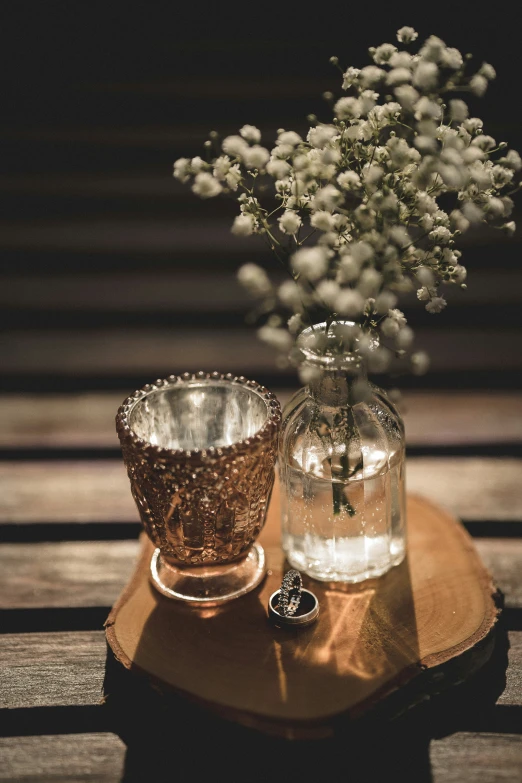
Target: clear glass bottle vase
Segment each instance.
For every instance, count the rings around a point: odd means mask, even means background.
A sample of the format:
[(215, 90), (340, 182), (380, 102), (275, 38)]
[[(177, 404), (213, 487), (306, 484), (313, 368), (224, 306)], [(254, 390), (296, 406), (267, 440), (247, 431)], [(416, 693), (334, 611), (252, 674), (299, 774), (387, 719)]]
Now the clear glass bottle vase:
[(367, 381), (361, 360), (353, 353), (333, 354), (304, 350), (305, 362), (309, 367), (311, 379), (308, 386), (297, 392), (285, 408), (279, 458), (282, 492), (282, 520), (283, 548), (291, 566), (318, 580), (354, 583), (382, 575), (403, 560), (405, 553), (405, 443), (402, 419), (385, 392)]

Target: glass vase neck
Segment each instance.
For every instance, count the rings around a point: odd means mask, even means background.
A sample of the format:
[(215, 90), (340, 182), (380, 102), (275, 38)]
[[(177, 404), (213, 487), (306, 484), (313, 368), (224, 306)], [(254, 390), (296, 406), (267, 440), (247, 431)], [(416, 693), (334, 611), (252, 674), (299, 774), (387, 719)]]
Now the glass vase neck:
[(361, 392), (367, 385), (367, 378), (366, 369), (361, 361), (355, 362), (350, 366), (325, 366), (307, 361), (304, 364), (309, 371), (308, 391), (316, 401), (328, 406), (352, 406), (361, 401)]
[(358, 336), (360, 332), (359, 327), (353, 321), (335, 321), (330, 323), (324, 322), (310, 327), (303, 331), (297, 341), (303, 363), (307, 370), (309, 392), (316, 400), (328, 405), (353, 405), (361, 399), (361, 388), (367, 385), (367, 374), (365, 361), (357, 351)]

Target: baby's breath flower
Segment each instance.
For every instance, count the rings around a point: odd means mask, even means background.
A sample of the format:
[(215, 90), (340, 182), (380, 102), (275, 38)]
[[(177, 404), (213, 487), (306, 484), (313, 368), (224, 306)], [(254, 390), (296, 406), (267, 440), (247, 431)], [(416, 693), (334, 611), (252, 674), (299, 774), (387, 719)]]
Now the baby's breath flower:
[(255, 144), (259, 144), (261, 138), (261, 134), (260, 130), (256, 127), (252, 125), (247, 124), (242, 127), (239, 132), (242, 138), (243, 138), (248, 142)]
[(301, 311), (303, 300), (303, 295), (297, 283), (292, 280), (287, 280), (281, 284), (278, 290), (278, 297), (282, 304), (286, 307), (300, 313)]
[(522, 167), (522, 160), (519, 154), (514, 150), (509, 150), (505, 157), (501, 158), (498, 162), (501, 164), (516, 171), (520, 170)]
[(429, 301), (432, 297), (436, 295), (436, 289), (431, 286), (423, 286), (417, 290), (417, 298), (421, 301)]
[(357, 82), (359, 76), (361, 72), (360, 69), (351, 67), (346, 70), (343, 76), (343, 82), (342, 87), (345, 91), (347, 89)]
[(406, 26), (402, 26), (397, 32), (397, 40), (402, 43), (408, 44), (414, 41), (418, 38), (418, 33), (412, 27)]
[(370, 53), (374, 61), (378, 65), (382, 65), (388, 63), (392, 55), (397, 51), (397, 47), (389, 43), (385, 43), (375, 48), (370, 49)]
[(304, 327), (304, 325), (300, 314), (296, 313), (289, 318), (287, 323), (289, 331), (292, 335), (298, 334)]
[(288, 352), (292, 345), (292, 338), (288, 331), (284, 328), (272, 327), (267, 325), (260, 328), (257, 332), (259, 339), (277, 350), (283, 352)]
[(355, 317), (359, 315), (363, 312), (365, 301), (363, 295), (357, 290), (348, 288), (340, 290), (340, 291), (335, 302), (335, 309), (341, 316)]
[(463, 64), (463, 59), (462, 55), (460, 51), (454, 48), (446, 48), (441, 54), (440, 62), (443, 67), (448, 68), (453, 70), (457, 70), (461, 68)]
[(392, 310), (397, 301), (397, 296), (393, 292), (385, 290), (378, 294), (374, 303), (374, 308), (377, 313), (381, 315), (387, 313), (400, 313), (400, 311)]
[(450, 113), (451, 120), (457, 122), (462, 123), (467, 119), (468, 115), (468, 108), (466, 103), (461, 100), (453, 99), (449, 101)]
[(329, 184), (318, 190), (314, 198), (314, 207), (318, 209), (328, 209), (332, 210), (341, 202), (343, 197), (341, 192), (333, 185)]
[(180, 158), (174, 163), (173, 172), (173, 176), (184, 184), (190, 179), (191, 170), (190, 169), (190, 160), (186, 158)]
[(273, 177), (277, 180), (281, 180), (290, 173), (291, 169), (290, 164), (285, 161), (280, 159), (272, 158), (266, 165), (266, 170), (269, 175)]
[(395, 86), (404, 84), (410, 82), (412, 79), (412, 73), (410, 69), (403, 67), (392, 69), (388, 74), (386, 80), (387, 85), (391, 86)]
[(312, 281), (318, 280), (326, 274), (328, 267), (328, 258), (324, 249), (320, 247), (307, 247), (299, 249), (291, 258), (292, 266), (295, 272), (301, 275), (306, 279)]
[(320, 304), (324, 304), (333, 309), (335, 308), (340, 291), (338, 283), (332, 280), (323, 280), (317, 285), (316, 290), (317, 298)]
[(316, 228), (322, 231), (329, 231), (333, 229), (335, 224), (334, 219), (331, 213), (323, 210), (315, 211), (310, 220), (311, 225)]
[(253, 215), (245, 213), (243, 213), (235, 218), (231, 229), (232, 233), (238, 236), (247, 236), (254, 233), (255, 225), (255, 219)]
[(254, 144), (253, 146), (247, 147), (242, 151), (241, 156), (247, 169), (259, 169), (263, 168), (270, 158), (270, 154), (268, 150), (260, 145)]
[(242, 179), (242, 175), (241, 170), (239, 164), (233, 164), (230, 168), (225, 177), (226, 185), (233, 191), (237, 191), (238, 186)]
[(401, 350), (406, 350), (410, 347), (413, 342), (414, 338), (414, 334), (412, 328), (405, 326), (400, 329), (395, 338), (396, 347)]
[(361, 274), (357, 285), (358, 289), (365, 298), (371, 297), (376, 295), (382, 283), (382, 274), (375, 269), (370, 267), (363, 270)]
[[(440, 313), (447, 303), (439, 288), (450, 283), (465, 288), (467, 273), (454, 240), (472, 225), (486, 223), (511, 235), (516, 229), (511, 219), (515, 172), (522, 169), (521, 156), (485, 133), (481, 119), (468, 116), (467, 103), (455, 96), (470, 91), (482, 96), (496, 72), (487, 62), (471, 77), (466, 75), (461, 51), (448, 47), (441, 39), (431, 35), (416, 52), (398, 51), (395, 45), (387, 43), (369, 50), (374, 63), (361, 69), (350, 67), (343, 74), (342, 88), (351, 92), (337, 100), (329, 93), (334, 119), (323, 124), (310, 114), (311, 127), (305, 137), (280, 127), (271, 152), (262, 145), (260, 129), (248, 124), (222, 141), (222, 152), (210, 159), (218, 135), (211, 134), (204, 157), (182, 158), (174, 163), (173, 176), (182, 182), (190, 182), (195, 193), (204, 198), (234, 193), (241, 209), (231, 228), (236, 235), (262, 234), (292, 277), (273, 290), (265, 271), (252, 263), (242, 266), (237, 276), (250, 293), (259, 298), (267, 323), (258, 331), (262, 340), (288, 354), (295, 336), (317, 319), (347, 318), (352, 322), (345, 343), (360, 354), (373, 372), (387, 369), (393, 353), (378, 342), (391, 340), (395, 356), (403, 355), (413, 343), (413, 333), (397, 306), (399, 296), (413, 289), (429, 313)], [(419, 374), (427, 369), (427, 356), (421, 351), (412, 355), (412, 370)], [(412, 43), (418, 37), (413, 28), (403, 27), (396, 33), (399, 43)], [(322, 330), (313, 330), (314, 351), (325, 351), (327, 342)], [(281, 314), (285, 310), (291, 314), (287, 324)]]
[(268, 295), (272, 289), (270, 281), (264, 269), (253, 263), (248, 263), (239, 268), (237, 275), (240, 284), (246, 288), (253, 296), (260, 297)]
[(430, 62), (422, 61), (418, 63), (413, 76), (413, 85), (424, 90), (429, 90), (436, 87), (438, 78), (438, 68), (435, 62)]
[(399, 323), (395, 320), (389, 317), (386, 317), (379, 327), (383, 335), (390, 338), (397, 336), (400, 330)]
[(225, 138), (222, 143), (222, 150), (228, 155), (232, 157), (238, 157), (243, 154), (244, 150), (248, 148), (248, 144), (241, 136), (237, 135), (232, 135)]
[(284, 131), (279, 134), (278, 139), (278, 143), (283, 145), (287, 145), (291, 147), (294, 147), (301, 143), (302, 140), (300, 135), (293, 131)]
[(307, 141), (315, 148), (322, 149), (339, 133), (336, 127), (331, 125), (318, 125), (310, 130), (307, 137)]
[(436, 296), (426, 303), (425, 309), (430, 313), (433, 314), (441, 312), (445, 308), (447, 304), (446, 300), (442, 297)]
[(359, 176), (356, 172), (348, 170), (343, 172), (337, 177), (337, 181), (341, 188), (348, 190), (358, 190), (361, 186), (361, 181)]
[(496, 72), (493, 66), (488, 63), (484, 62), (478, 72), (478, 74), (484, 77), (488, 80), (494, 80), (496, 77)]
[(470, 88), (475, 95), (482, 97), (485, 93), (487, 89), (488, 85), (488, 81), (486, 77), (478, 72), (470, 81)]
[(420, 351), (411, 355), (411, 359), (412, 371), (414, 375), (422, 375), (426, 373), (429, 367), (430, 362), (429, 357), (426, 352)]
[(360, 264), (352, 255), (345, 255), (340, 258), (337, 273), (337, 281), (342, 284), (350, 283), (356, 280), (360, 273)]
[(336, 103), (334, 107), (334, 112), (339, 119), (352, 119), (360, 117), (362, 112), (361, 106), (361, 102), (357, 99), (353, 97), (341, 97)]
[(196, 175), (192, 189), (194, 193), (202, 198), (209, 198), (214, 197), (220, 194), (222, 190), (222, 187), (215, 177), (211, 174), (207, 172), (201, 172)]
[(395, 88), (394, 93), (398, 101), (404, 109), (411, 111), (419, 99), (419, 93), (414, 87), (408, 84), (404, 84)]
[(278, 221), (280, 230), (284, 233), (290, 235), (295, 235), (302, 224), (301, 218), (295, 210), (287, 209), (281, 216)]
[(359, 79), (364, 88), (373, 88), (386, 78), (386, 71), (376, 66), (367, 66), (361, 70), (359, 75)]

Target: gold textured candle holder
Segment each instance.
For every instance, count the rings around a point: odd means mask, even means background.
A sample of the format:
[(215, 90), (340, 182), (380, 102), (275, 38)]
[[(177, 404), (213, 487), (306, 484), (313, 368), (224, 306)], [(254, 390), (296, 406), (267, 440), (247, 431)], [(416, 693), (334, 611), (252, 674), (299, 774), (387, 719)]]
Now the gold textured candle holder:
[(277, 397), (256, 382), (228, 374), (198, 372), (169, 377), (146, 386), (125, 400), (117, 412), (116, 425), (133, 495), (145, 530), (156, 547), (151, 563), (151, 581), (163, 595), (202, 606), (218, 604), (247, 593), (260, 583), (266, 571), (263, 548), (255, 542), (264, 524), (273, 485), (281, 412)]

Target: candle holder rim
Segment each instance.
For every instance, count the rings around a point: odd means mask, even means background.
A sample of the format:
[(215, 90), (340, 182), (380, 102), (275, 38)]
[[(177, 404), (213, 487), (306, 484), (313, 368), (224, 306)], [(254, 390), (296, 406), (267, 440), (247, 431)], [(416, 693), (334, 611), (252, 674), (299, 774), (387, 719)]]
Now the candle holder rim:
[[(116, 415), (116, 428), (120, 443), (129, 442), (154, 459), (187, 460), (201, 461), (208, 458), (212, 459), (235, 456), (242, 451), (246, 451), (269, 440), (280, 425), (282, 416), (280, 403), (273, 393), (256, 381), (228, 373), (198, 371), (193, 373), (184, 373), (180, 375), (172, 375), (145, 385), (128, 396), (120, 406)], [(266, 406), (267, 416), (262, 426), (252, 435), (228, 445), (203, 449), (172, 449), (151, 443), (138, 436), (130, 424), (130, 418), (133, 410), (143, 399), (152, 394), (165, 389), (179, 387), (180, 385), (197, 383), (198, 381), (231, 384), (248, 389), (261, 397)]]

